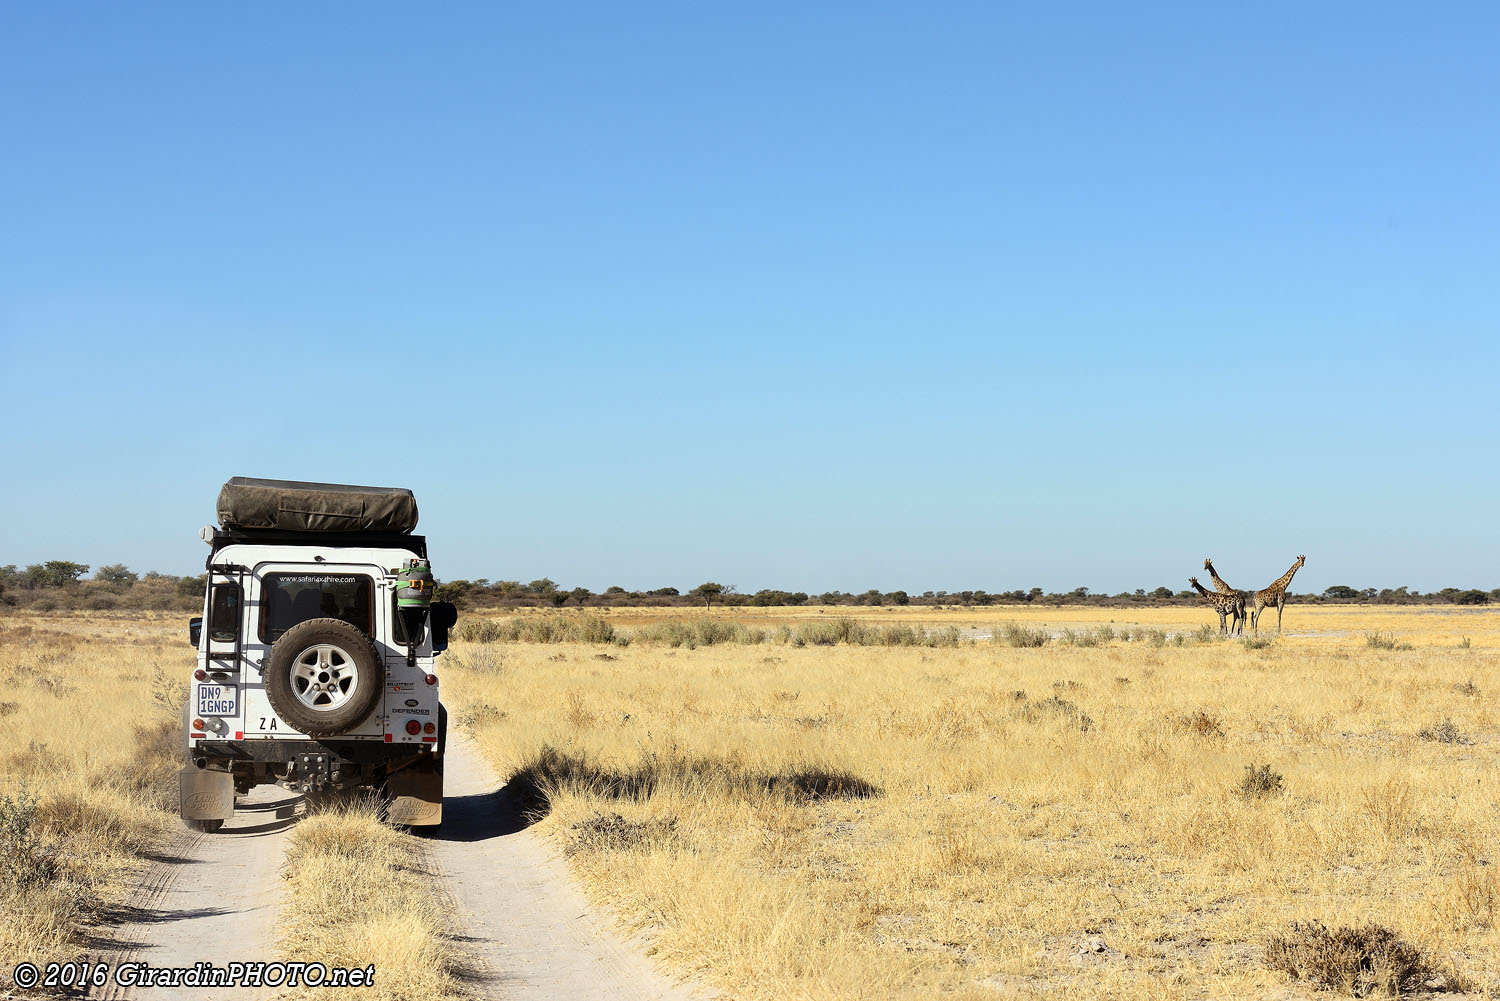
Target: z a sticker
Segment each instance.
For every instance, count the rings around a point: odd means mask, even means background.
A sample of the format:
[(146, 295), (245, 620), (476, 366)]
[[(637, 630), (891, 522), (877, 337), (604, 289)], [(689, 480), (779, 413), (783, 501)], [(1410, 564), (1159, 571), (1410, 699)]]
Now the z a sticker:
[(414, 690), (414, 683), (393, 683), (390, 690), (394, 693), (410, 692)]

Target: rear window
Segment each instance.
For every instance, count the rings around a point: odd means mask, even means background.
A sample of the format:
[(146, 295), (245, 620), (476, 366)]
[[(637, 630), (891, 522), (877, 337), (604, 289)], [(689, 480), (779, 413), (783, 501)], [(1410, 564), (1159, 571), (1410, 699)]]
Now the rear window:
[(369, 576), (352, 573), (267, 573), (263, 580), (259, 635), (263, 642), (273, 642), (292, 626), (313, 618), (335, 618), (347, 622), (373, 638), (373, 582)]
[(233, 642), (238, 638), (240, 628), (241, 590), (238, 583), (220, 583), (212, 586), (207, 626), (210, 640), (214, 642)]

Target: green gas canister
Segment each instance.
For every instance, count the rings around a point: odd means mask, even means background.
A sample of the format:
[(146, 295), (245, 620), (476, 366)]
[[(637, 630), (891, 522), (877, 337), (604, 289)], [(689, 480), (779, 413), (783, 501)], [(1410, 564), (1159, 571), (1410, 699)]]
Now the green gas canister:
[(405, 566), (392, 571), (396, 574), (396, 595), (398, 609), (424, 611), (430, 608), (434, 590), (434, 578), (429, 563), (419, 560), (408, 560)]

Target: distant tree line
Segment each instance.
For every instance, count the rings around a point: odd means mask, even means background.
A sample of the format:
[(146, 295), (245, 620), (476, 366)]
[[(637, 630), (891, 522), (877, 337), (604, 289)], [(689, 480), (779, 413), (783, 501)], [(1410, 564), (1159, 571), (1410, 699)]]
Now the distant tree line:
[[(583, 587), (564, 588), (549, 578), (523, 582), (482, 579), (440, 582), (436, 595), (466, 608), (653, 606), (657, 607), (871, 606), (916, 606), (929, 607), (1014, 605), (1122, 607), (1197, 604), (1202, 600), (1194, 591), (1160, 587), (1109, 594), (1078, 587), (1066, 592), (1046, 592), (1040, 587), (991, 592), (979, 590), (907, 592), (872, 589), (859, 593), (836, 591), (817, 593), (768, 589), (743, 594), (734, 586), (708, 581), (686, 590), (670, 586), (640, 591), (613, 585), (598, 593)], [(90, 576), (90, 565), (67, 561), (51, 561), (19, 568), (15, 565), (0, 566), (0, 606), (27, 607), (42, 611), (57, 609), (140, 609), (183, 610), (198, 608), (202, 602), (205, 576), (176, 576), (150, 571), (140, 575), (119, 563), (101, 566)], [(1295, 594), (1291, 600), (1306, 603), (1408, 604), (1478, 606), (1500, 601), (1500, 588), (1487, 590), (1449, 587), (1427, 594), (1406, 587), (1382, 589), (1334, 585), (1317, 594)]]
[(0, 566), (0, 607), (25, 607), (40, 611), (63, 610), (190, 610), (202, 607), (206, 575), (178, 576), (151, 571), (139, 575), (120, 563), (101, 566), (89, 578), (90, 565), (67, 561), (49, 561), (20, 568), (15, 565)]

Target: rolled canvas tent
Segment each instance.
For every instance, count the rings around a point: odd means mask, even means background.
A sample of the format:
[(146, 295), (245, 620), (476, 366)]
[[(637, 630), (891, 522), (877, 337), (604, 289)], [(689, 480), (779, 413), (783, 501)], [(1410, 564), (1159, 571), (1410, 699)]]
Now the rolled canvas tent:
[(410, 489), (233, 477), (225, 483), (218, 497), (217, 512), (220, 525), (226, 529), (272, 529), (282, 531), (324, 532), (381, 532), (410, 533), (417, 527), (418, 511), (414, 495)]

